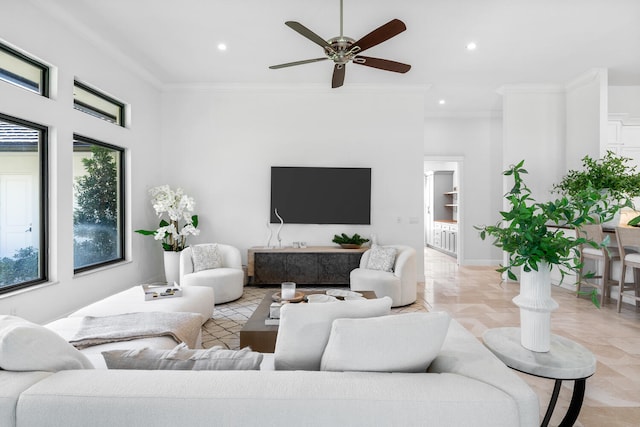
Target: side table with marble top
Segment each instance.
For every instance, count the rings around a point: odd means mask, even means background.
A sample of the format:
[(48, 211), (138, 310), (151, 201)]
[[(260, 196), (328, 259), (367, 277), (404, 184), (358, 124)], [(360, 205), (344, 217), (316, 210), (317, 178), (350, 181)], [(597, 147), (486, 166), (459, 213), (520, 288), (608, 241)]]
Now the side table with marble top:
[(483, 335), (483, 340), (486, 346), (502, 361), (511, 368), (531, 375), (555, 380), (554, 390), (542, 424), (543, 427), (547, 426), (554, 410), (563, 380), (574, 380), (574, 385), (572, 398), (566, 414), (559, 426), (562, 427), (573, 426), (578, 417), (583, 402), (586, 385), (586, 379), (595, 373), (596, 365), (596, 360), (593, 354), (583, 346), (569, 339), (555, 335), (551, 336), (550, 352), (535, 352), (522, 347), (520, 340), (520, 328), (514, 327), (504, 327), (487, 330)]

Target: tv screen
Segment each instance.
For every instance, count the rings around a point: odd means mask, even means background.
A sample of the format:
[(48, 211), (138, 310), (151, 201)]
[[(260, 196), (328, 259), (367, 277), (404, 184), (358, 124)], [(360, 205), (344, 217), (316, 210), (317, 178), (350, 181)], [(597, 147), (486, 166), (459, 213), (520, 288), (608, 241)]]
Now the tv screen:
[(275, 214), (275, 208), (286, 223), (311, 224), (370, 224), (371, 186), (371, 168), (299, 167), (271, 167), (271, 223), (280, 223)]

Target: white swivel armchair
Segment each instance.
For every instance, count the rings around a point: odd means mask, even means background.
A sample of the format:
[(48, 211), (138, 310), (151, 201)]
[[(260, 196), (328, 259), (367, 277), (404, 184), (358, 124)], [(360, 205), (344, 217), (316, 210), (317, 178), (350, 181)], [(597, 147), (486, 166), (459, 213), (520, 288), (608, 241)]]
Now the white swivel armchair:
[(365, 252), (362, 256), (360, 263), (360, 267), (353, 270), (350, 274), (350, 289), (355, 291), (373, 290), (379, 299), (388, 295), (393, 300), (392, 307), (404, 306), (415, 302), (417, 298), (417, 282), (416, 259), (416, 251), (412, 247), (401, 245), (391, 245), (384, 248), (396, 248), (396, 254), (395, 259), (391, 271), (371, 269), (370, 261), (372, 249)]
[(204, 244), (186, 248), (181, 252), (180, 261), (180, 286), (207, 286), (213, 288), (215, 304), (223, 303), (235, 300), (242, 296), (244, 284), (244, 273), (242, 269), (240, 250), (232, 246), (221, 244)]

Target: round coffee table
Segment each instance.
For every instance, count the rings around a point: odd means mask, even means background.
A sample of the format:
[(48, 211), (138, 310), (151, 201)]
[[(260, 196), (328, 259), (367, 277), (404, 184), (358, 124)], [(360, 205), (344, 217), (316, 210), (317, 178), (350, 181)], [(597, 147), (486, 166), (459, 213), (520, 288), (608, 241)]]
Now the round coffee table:
[(550, 351), (542, 353), (530, 351), (522, 346), (520, 342), (520, 328), (514, 327), (504, 327), (487, 330), (483, 335), (484, 344), (502, 361), (511, 368), (531, 375), (555, 380), (554, 389), (543, 421), (541, 426), (547, 426), (553, 413), (561, 386), (563, 380), (574, 380), (574, 385), (572, 398), (566, 414), (559, 426), (573, 426), (580, 412), (586, 387), (586, 379), (595, 373), (596, 360), (593, 354), (582, 345), (561, 336), (551, 335)]

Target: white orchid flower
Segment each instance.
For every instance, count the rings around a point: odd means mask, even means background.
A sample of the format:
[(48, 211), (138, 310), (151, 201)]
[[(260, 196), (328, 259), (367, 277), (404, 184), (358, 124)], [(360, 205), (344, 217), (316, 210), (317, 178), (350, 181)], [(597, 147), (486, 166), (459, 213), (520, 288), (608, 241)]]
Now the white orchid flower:
[[(161, 218), (166, 214), (168, 218), (169, 225), (157, 229), (154, 235), (154, 239), (161, 240), (172, 247), (172, 250), (179, 251), (183, 249), (186, 245), (186, 236), (191, 235), (197, 235), (201, 232), (193, 225), (192, 217), (194, 214), (195, 202), (193, 198), (185, 194), (183, 188), (177, 188), (174, 192), (169, 185), (162, 185), (150, 189), (149, 193), (151, 197), (151, 204), (157, 215)], [(179, 221), (184, 221), (184, 226), (180, 228)]]

